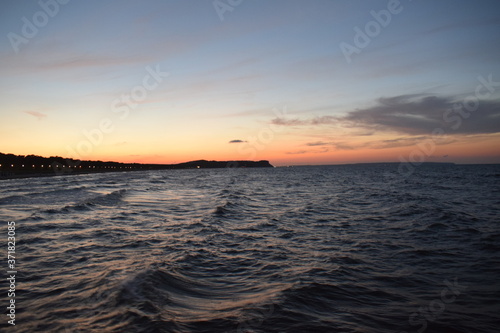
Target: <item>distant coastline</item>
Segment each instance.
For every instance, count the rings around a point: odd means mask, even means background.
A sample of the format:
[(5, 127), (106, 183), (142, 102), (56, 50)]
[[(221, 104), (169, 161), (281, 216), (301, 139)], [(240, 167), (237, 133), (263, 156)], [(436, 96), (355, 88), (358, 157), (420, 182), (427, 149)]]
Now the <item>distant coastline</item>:
[[(400, 162), (360, 162), (358, 163), (354, 163), (332, 164), (325, 164), (317, 165), (305, 164), (299, 165), (281, 166), (284, 167), (311, 167), (316, 166), (320, 167), (321, 166), (333, 166), (337, 167), (348, 166), (369, 166), (392, 165), (399, 165), (402, 163)], [(435, 165), (446, 166), (457, 165), (456, 163), (452, 162), (423, 162), (418, 165)]]
[(95, 161), (70, 159), (57, 156), (48, 157), (48, 158), (35, 155), (22, 155), (6, 154), (0, 153), (0, 179), (25, 178), (77, 174), (130, 171), (174, 169), (198, 169), (221, 168), (244, 168), (267, 167), (274, 167), (267, 160), (255, 161), (239, 160), (241, 161), (217, 161), (199, 160), (173, 164), (150, 164)]

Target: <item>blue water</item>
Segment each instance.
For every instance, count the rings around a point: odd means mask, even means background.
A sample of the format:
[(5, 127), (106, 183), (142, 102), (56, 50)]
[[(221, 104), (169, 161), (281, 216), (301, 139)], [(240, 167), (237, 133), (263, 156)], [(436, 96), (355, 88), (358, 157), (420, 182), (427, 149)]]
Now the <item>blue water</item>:
[[(411, 175), (399, 174), (397, 164), (342, 166), (247, 169), (179, 170), (96, 174), (5, 180), (0, 181), (0, 232), (7, 237), (7, 221), (16, 221), (17, 257), (16, 326), (8, 328), (6, 310), (0, 323), (2, 332), (352, 332), (500, 332), (500, 166), (422, 165)], [(3, 307), (7, 306), (7, 283), (1, 283)]]

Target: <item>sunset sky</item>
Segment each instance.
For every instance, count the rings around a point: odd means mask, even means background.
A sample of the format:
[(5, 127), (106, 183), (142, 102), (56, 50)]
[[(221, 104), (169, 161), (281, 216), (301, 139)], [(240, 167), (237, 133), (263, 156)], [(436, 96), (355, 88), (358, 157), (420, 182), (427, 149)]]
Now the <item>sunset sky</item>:
[(266, 159), (275, 165), (308, 164), (327, 164), (413, 160), (467, 163), (500, 163), (500, 4), (499, 0), (475, 1), (392, 0), (388, 1), (334, 0), (279, 0), (93, 1), (59, 0), (23, 1), (0, 1), (0, 152), (146, 163), (175, 163), (198, 159), (221, 160)]

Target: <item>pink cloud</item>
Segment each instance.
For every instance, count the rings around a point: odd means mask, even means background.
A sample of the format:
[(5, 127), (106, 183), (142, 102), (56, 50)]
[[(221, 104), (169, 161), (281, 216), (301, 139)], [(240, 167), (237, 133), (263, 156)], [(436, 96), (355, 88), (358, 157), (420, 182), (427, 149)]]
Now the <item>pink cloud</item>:
[(48, 116), (47, 115), (39, 112), (37, 111), (23, 111), (23, 112), (33, 116), (37, 118), (39, 120), (40, 120), (44, 118)]

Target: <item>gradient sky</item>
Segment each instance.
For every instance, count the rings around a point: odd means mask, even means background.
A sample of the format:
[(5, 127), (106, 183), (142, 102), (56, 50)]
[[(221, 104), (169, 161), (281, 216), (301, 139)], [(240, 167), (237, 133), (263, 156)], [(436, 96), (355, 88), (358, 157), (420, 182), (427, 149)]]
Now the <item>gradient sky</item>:
[[(500, 4), (499, 0), (459, 1), (407, 0), (395, 1), (273, 0), (99, 1), (53, 0), (25, 1), (0, 1), (0, 152), (133, 162), (174, 163), (197, 159), (235, 160), (248, 159), (266, 159), (277, 165), (302, 164), (326, 164), (412, 160), (470, 163), (500, 163)], [(379, 13), (382, 24), (375, 21), (372, 11)]]

